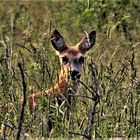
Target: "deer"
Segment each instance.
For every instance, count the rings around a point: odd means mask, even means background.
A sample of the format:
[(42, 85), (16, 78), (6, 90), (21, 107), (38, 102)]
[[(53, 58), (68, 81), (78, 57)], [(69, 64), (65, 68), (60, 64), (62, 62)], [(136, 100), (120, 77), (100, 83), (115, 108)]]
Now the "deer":
[[(60, 33), (56, 29), (52, 32), (51, 39), (51, 43), (55, 50), (56, 50), (56, 54), (57, 54), (60, 60), (61, 69), (57, 84), (51, 88), (47, 90), (45, 90), (45, 92), (43, 95), (49, 97), (47, 96), (53, 95), (57, 97), (63, 95), (67, 100), (69, 97), (69, 95), (74, 94), (74, 95), (77, 93), (79, 85), (79, 80), (81, 76), (82, 69), (84, 62), (84, 57), (87, 51), (88, 51), (94, 46), (96, 39), (96, 32), (97, 31), (93, 30), (89, 33), (86, 33), (86, 34), (79, 43), (78, 43), (74, 46), (70, 46), (66, 44), (64, 39)], [(30, 110), (34, 110), (36, 107), (38, 98), (42, 96), (42, 93), (41, 92), (37, 92), (32, 94), (29, 96), (29, 104)], [(67, 101), (70, 102), (70, 101), (71, 100)]]

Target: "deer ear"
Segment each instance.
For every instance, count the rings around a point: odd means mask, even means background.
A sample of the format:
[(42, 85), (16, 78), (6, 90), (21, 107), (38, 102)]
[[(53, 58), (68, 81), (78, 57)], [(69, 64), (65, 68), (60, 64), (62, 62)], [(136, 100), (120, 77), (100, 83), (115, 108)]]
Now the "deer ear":
[(65, 43), (64, 39), (63, 38), (57, 30), (54, 30), (51, 36), (51, 42), (54, 48), (61, 53), (62, 52), (68, 48), (66, 44)]
[(78, 46), (79, 50), (83, 53), (87, 52), (89, 50), (94, 46), (96, 39), (96, 32), (97, 31), (93, 30), (91, 32), (86, 34), (86, 35), (81, 41)]

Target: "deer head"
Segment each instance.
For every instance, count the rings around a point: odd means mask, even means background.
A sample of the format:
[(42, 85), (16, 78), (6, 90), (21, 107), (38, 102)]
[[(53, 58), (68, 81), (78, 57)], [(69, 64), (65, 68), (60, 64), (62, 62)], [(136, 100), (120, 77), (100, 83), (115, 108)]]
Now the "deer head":
[(95, 43), (96, 37), (96, 32), (97, 31), (93, 30), (89, 33), (86, 34), (79, 43), (78, 42), (76, 46), (68, 46), (65, 42), (63, 38), (57, 30), (54, 30), (51, 36), (51, 42), (54, 48), (55, 48), (60, 59), (60, 61), (62, 68), (69, 77), (73, 80), (79, 79), (81, 75), (82, 68), (84, 61), (84, 57), (85, 53), (93, 47)]

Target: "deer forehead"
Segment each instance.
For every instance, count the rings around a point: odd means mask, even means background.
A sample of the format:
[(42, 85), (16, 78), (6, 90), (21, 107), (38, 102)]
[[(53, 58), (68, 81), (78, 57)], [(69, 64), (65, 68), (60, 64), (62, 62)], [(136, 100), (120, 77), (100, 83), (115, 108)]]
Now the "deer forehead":
[(69, 48), (67, 49), (60, 54), (60, 57), (62, 57), (66, 56), (70, 58), (77, 58), (81, 56), (83, 56), (83, 55), (79, 50), (78, 48), (71, 47), (67, 47)]

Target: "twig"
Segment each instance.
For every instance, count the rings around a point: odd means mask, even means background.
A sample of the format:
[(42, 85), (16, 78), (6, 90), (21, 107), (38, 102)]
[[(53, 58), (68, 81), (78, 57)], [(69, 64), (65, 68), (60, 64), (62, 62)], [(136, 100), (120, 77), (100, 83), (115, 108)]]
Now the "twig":
[(77, 95), (73, 94), (69, 94), (69, 95), (74, 96), (80, 98), (84, 98), (92, 100), (94, 100), (94, 98), (87, 96)]
[(22, 126), (24, 119), (24, 114), (26, 102), (26, 87), (25, 78), (23, 70), (22, 65), (21, 63), (18, 63), (18, 67), (19, 67), (21, 73), (22, 83), (23, 97), (23, 99), (21, 107), (21, 112), (19, 121), (18, 126), (18, 130), (16, 138), (16, 140), (20, 140), (20, 135), (22, 131)]
[(81, 133), (68, 131), (69, 134), (72, 134), (82, 136), (88, 138), (87, 135)]
[(96, 77), (95, 69), (90, 63), (89, 67), (92, 77), (93, 86), (95, 89), (95, 94), (92, 94), (92, 98), (93, 98), (95, 99), (91, 101), (93, 101), (93, 105), (90, 111), (88, 116), (88, 120), (87, 127), (84, 132), (84, 138), (88, 138), (86, 139), (91, 140), (92, 138), (92, 133), (94, 121), (94, 119), (96, 111), (96, 107), (99, 102), (99, 98), (98, 91), (99, 90), (98, 87), (98, 83)]
[(87, 10), (88, 8), (89, 10), (91, 5), (89, 4), (91, 4), (91, 0), (88, 0)]
[(24, 45), (19, 43), (17, 43), (14, 45), (21, 47), (25, 49), (32, 54), (32, 51), (29, 49)]
[[(86, 87), (86, 83), (85, 85), (79, 78), (78, 81), (78, 82), (84, 86), (90, 93), (92, 93), (93, 96), (93, 92), (94, 92), (96, 91), (94, 89), (90, 89), (87, 85)], [(93, 91), (93, 90), (94, 90), (94, 91)]]

